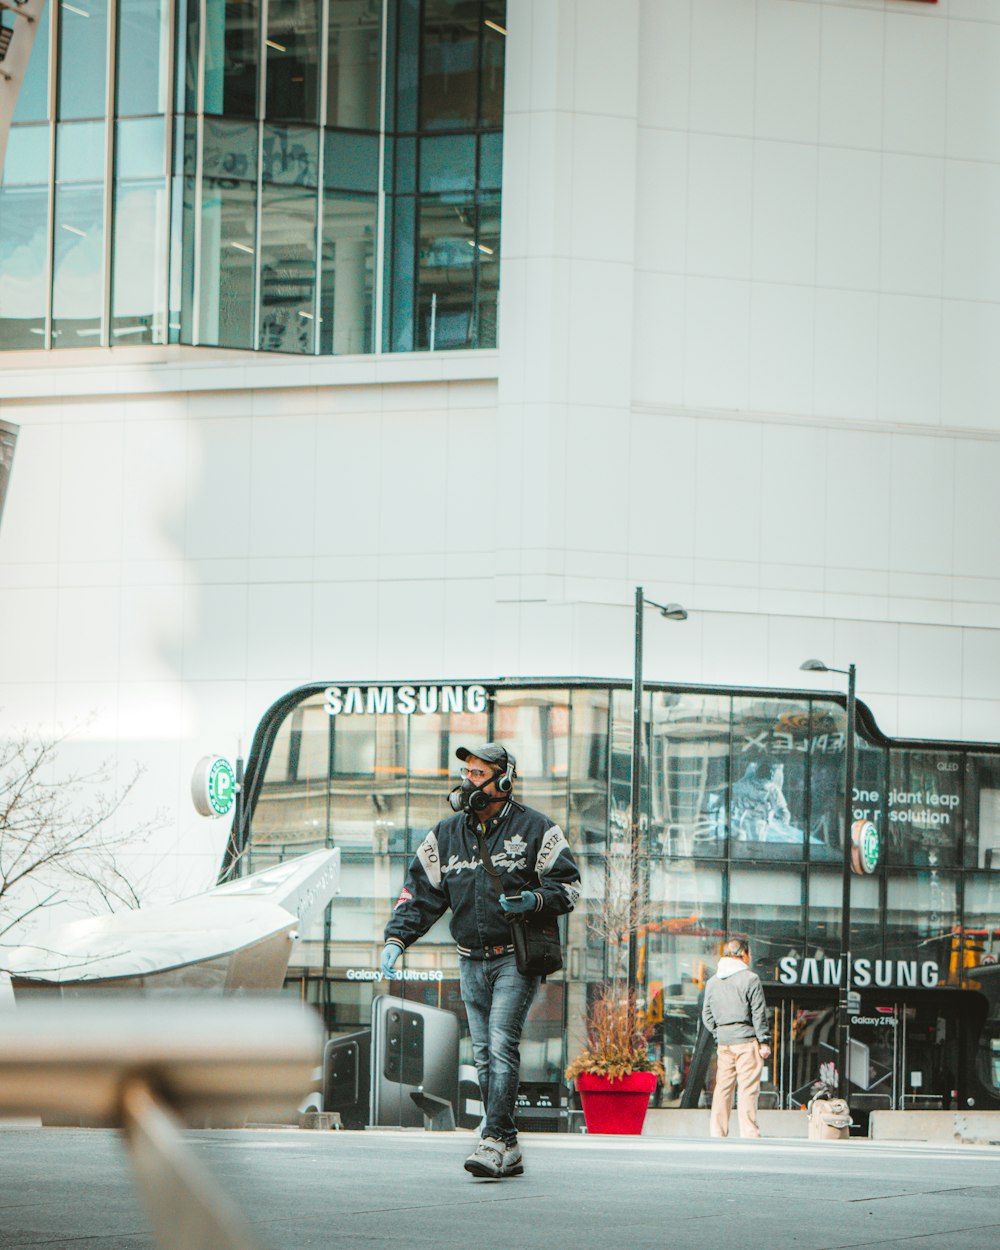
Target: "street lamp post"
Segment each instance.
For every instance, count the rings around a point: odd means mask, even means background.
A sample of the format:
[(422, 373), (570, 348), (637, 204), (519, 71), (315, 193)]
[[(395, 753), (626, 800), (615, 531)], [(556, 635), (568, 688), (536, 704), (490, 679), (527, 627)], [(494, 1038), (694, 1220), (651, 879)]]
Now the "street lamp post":
[(680, 621), (687, 619), (687, 611), (678, 603), (661, 604), (645, 598), (642, 586), (637, 586), (635, 592), (634, 638), (634, 670), (632, 696), (632, 728), (630, 790), (630, 890), (629, 911), (628, 990), (635, 991), (638, 979), (638, 922), (640, 879), (640, 859), (642, 851), (640, 823), (642, 735), (643, 657), (643, 606), (656, 607), (665, 619)]
[(851, 962), (850, 939), (852, 859), (853, 853), (853, 802), (855, 759), (856, 672), (853, 662), (846, 670), (829, 666), (816, 658), (802, 662), (801, 669), (806, 671), (839, 673), (848, 676), (846, 715), (847, 719), (845, 738), (845, 783), (842, 870), (842, 901), (838, 1011), (838, 1096), (847, 1099), (849, 1091), (848, 1066), (849, 1044), (849, 997), (851, 986)]

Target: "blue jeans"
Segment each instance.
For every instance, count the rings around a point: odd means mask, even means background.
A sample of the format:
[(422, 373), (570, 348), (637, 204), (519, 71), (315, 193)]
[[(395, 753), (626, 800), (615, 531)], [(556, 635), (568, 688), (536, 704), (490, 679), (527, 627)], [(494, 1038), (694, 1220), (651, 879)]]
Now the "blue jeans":
[(517, 971), (514, 954), (488, 961), (463, 957), (459, 959), (461, 993), (469, 1021), (474, 1056), (485, 1112), (484, 1136), (501, 1140), (510, 1145), (518, 1139), (513, 1114), (518, 1092), (520, 1057), (519, 1044), (524, 1021), (539, 984), (538, 978), (526, 976)]

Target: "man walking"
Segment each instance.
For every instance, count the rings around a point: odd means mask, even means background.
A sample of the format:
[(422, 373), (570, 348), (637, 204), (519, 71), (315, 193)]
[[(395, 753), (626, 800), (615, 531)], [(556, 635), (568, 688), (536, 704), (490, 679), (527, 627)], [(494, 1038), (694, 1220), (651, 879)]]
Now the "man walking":
[(750, 968), (750, 947), (745, 939), (732, 939), (726, 943), (715, 974), (706, 985), (702, 1013), (703, 1022), (717, 1042), (717, 1072), (710, 1117), (710, 1132), (713, 1137), (727, 1137), (729, 1128), (733, 1090), (737, 1088), (737, 1109), (741, 1137), (759, 1138), (761, 1134), (757, 1122), (757, 1107), (763, 1063), (771, 1054), (768, 1014), (760, 979)]
[[(529, 912), (562, 915), (572, 910), (580, 894), (580, 876), (563, 832), (551, 819), (513, 799), (517, 762), (501, 744), (486, 743), (471, 749), (460, 747), (455, 754), (463, 762), (461, 786), (453, 788), (448, 800), (457, 814), (444, 819), (426, 836), (410, 865), (407, 878), (386, 929), (380, 970), (387, 980), (399, 975), (393, 968), (401, 952), (427, 932), (444, 911), (451, 909), (450, 929), (458, 947), (461, 995), (466, 1009), (485, 1114), (481, 1140), (463, 1166), (474, 1176), (492, 1178), (521, 1175), (524, 1168), (513, 1115), (518, 1089), (521, 1031), (540, 979), (518, 972), (506, 916)], [(484, 846), (503, 885), (498, 890), (484, 863)]]

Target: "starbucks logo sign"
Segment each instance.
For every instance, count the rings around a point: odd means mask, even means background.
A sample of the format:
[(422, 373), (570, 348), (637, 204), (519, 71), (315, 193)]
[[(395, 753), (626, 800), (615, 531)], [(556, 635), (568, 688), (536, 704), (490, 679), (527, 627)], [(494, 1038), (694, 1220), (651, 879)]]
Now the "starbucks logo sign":
[(236, 794), (236, 775), (228, 760), (218, 756), (210, 755), (202, 758), (195, 767), (192, 779), (192, 798), (196, 809), (200, 815), (212, 817), (226, 816), (232, 809)]
[(860, 875), (871, 875), (877, 870), (881, 856), (882, 842), (881, 834), (873, 822), (866, 820), (854, 821), (852, 828), (852, 869)]

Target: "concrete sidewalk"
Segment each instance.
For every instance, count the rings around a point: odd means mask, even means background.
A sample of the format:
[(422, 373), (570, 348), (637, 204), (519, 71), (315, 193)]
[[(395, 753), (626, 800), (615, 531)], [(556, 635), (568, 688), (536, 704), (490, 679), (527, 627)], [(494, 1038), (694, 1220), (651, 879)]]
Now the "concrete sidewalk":
[[(525, 1134), (526, 1176), (501, 1182), (475, 1181), (460, 1166), (475, 1142), (467, 1132), (431, 1134), (420, 1131), (312, 1132), (291, 1129), (198, 1132), (187, 1135), (201, 1165), (240, 1206), (265, 1250), (338, 1250), (410, 1246), (449, 1250), (609, 1250), (828, 1250), (876, 1246), (888, 1250), (994, 1250), (1000, 1239), (1000, 1162), (996, 1150), (855, 1140), (839, 1143), (769, 1140), (754, 1142)], [(115, 1132), (7, 1127), (0, 1135), (0, 1250), (153, 1250), (146, 1224), (132, 1189), (128, 1160)]]

